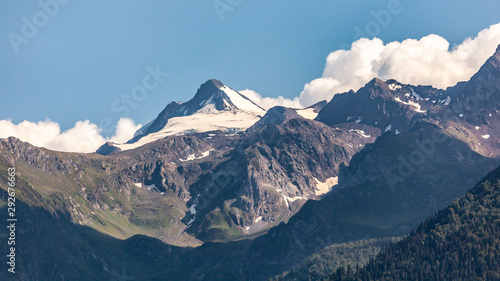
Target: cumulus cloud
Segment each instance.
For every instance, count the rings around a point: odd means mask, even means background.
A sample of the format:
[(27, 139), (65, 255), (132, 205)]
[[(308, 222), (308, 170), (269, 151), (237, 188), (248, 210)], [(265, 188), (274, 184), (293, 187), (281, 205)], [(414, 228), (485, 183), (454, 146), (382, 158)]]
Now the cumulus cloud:
[(441, 36), (432, 34), (419, 39), (408, 39), (401, 42), (391, 42), (386, 44), (378, 38), (369, 39), (363, 38), (353, 43), (350, 50), (338, 50), (328, 55), (322, 77), (307, 83), (300, 95), (299, 102), (303, 105), (310, 105), (321, 100), (330, 100), (335, 94), (344, 92), (351, 89), (357, 90), (372, 79), (376, 77), (382, 79), (395, 79), (403, 83), (418, 85), (431, 85), (437, 88), (444, 88), (454, 85), (458, 82), (468, 80), (493, 53), (500, 42), (500, 22), (479, 32), (475, 38), (467, 38), (460, 44), (451, 48), (449, 42)]
[(267, 110), (275, 106), (281, 106), (295, 108), (302, 108), (301, 104), (298, 97), (292, 99), (288, 99), (281, 96), (277, 97), (278, 98), (263, 97), (258, 93), (250, 89), (240, 90), (239, 92), (247, 97), (258, 105)]
[(39, 147), (44, 147), (52, 150), (70, 152), (81, 152), (86, 153), (95, 152), (99, 146), (108, 141), (119, 143), (125, 142), (132, 138), (135, 132), (142, 125), (135, 125), (134, 121), (128, 118), (123, 118), (118, 121), (116, 128), (115, 135), (109, 138), (105, 138), (101, 135), (102, 129), (96, 125), (87, 120), (83, 121), (78, 121), (73, 128), (62, 132), (59, 124), (50, 120), (36, 122), (24, 121), (16, 125), (9, 120), (0, 120), (0, 138), (6, 138), (12, 136)]

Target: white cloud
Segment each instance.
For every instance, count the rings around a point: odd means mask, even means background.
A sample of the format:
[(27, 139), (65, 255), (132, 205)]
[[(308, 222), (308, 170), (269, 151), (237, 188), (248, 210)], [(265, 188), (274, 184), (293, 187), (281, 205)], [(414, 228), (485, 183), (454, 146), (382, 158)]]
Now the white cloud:
[(432, 34), (418, 40), (408, 39), (401, 42), (392, 42), (385, 44), (379, 38), (369, 39), (362, 38), (352, 44), (350, 50), (340, 50), (330, 53), (327, 58), (325, 68), (321, 78), (316, 79), (306, 84), (299, 98), (300, 103), (307, 106), (324, 99), (330, 100), (334, 94), (345, 92), (351, 89), (357, 90), (372, 79), (376, 77), (382, 79), (395, 79), (403, 83), (418, 85), (431, 85), (438, 88), (444, 88), (454, 85), (458, 82), (468, 80), (493, 53), (500, 42), (500, 22), (483, 30), (474, 38), (467, 38), (459, 45), (450, 48), (450, 44), (447, 40), (440, 36)]
[(49, 120), (36, 122), (24, 121), (16, 125), (9, 120), (0, 120), (0, 138), (6, 138), (11, 136), (16, 137), (35, 146), (44, 147), (52, 150), (70, 152), (82, 152), (86, 153), (95, 152), (99, 146), (108, 141), (122, 143), (132, 138), (134, 133), (142, 125), (136, 125), (130, 118), (123, 118), (118, 121), (116, 128), (115, 135), (109, 138), (105, 138), (101, 135), (102, 129), (88, 120), (76, 122), (75, 126), (67, 131), (61, 132), (60, 125), (57, 123)]
[(300, 102), (298, 97), (295, 97), (293, 100), (285, 98), (281, 96), (277, 97), (278, 98), (263, 97), (258, 93), (254, 91), (249, 89), (238, 91), (238, 92), (244, 95), (257, 104), (266, 110), (275, 106), (281, 106), (295, 108), (301, 108), (303, 107)]

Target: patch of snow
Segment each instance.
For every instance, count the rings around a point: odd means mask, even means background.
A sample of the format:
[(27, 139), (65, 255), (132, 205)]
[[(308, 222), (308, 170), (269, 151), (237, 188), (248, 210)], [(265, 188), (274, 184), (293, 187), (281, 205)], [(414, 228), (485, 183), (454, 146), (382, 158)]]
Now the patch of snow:
[(316, 182), (316, 188), (315, 193), (317, 196), (325, 194), (331, 190), (333, 186), (337, 185), (338, 183), (338, 177), (329, 177), (331, 178), (327, 178), (325, 182), (321, 182), (316, 178), (314, 178)]
[(134, 137), (135, 137), (142, 134), (146, 132), (146, 131), (156, 119), (154, 119), (150, 121), (145, 125), (140, 128), (134, 133)]
[(317, 117), (318, 113), (319, 112), (314, 112), (315, 109), (313, 108), (305, 108), (307, 109), (302, 109), (296, 110), (296, 113), (307, 119), (315, 119)]
[(384, 132), (390, 131), (392, 127), (392, 124), (390, 124), (385, 128)]
[(368, 138), (372, 136), (370, 135), (366, 135), (364, 131), (363, 130), (355, 129), (350, 129), (349, 132), (355, 132), (359, 134), (363, 137)]
[(447, 96), (447, 98), (443, 100), (440, 100), (440, 104), (449, 105), (451, 101), (451, 97), (449, 96)]
[(285, 198), (285, 202), (288, 208), (289, 206), (289, 202), (293, 202), (297, 200), (308, 200), (308, 199), (301, 196), (290, 197), (286, 196), (283, 193), (284, 200)]
[(220, 130), (233, 133), (239, 131), (244, 131), (260, 119), (261, 118), (252, 112), (240, 111), (233, 112), (231, 111), (219, 111), (216, 113), (197, 113), (187, 116), (175, 117), (169, 119), (165, 127), (161, 131), (147, 135), (136, 142), (131, 144), (113, 144), (122, 150), (128, 150), (140, 147), (144, 145), (160, 139), (175, 135), (180, 135), (189, 133), (215, 131)]
[(447, 96), (447, 98), (444, 104), (445, 105), (449, 105), (451, 101), (451, 97), (449, 96)]
[(413, 89), (413, 88), (410, 87), (412, 96), (413, 96), (418, 100), (422, 100), (421, 96), (416, 93)]
[(398, 129), (396, 129), (395, 134), (397, 135), (401, 133)]
[(283, 195), (283, 197), (287, 207), (289, 208), (289, 204), (287, 199), (286, 196)]
[(207, 151), (201, 153), (201, 156), (195, 157), (196, 154), (192, 154), (188, 155), (187, 159), (178, 159), (183, 162), (187, 161), (190, 161), (203, 158), (209, 156), (207, 155), (211, 154), (209, 153), (215, 149), (211, 149)]
[(189, 209), (190, 212), (193, 216), (193, 218), (186, 224), (189, 225), (193, 222), (194, 222), (196, 213), (196, 206), (198, 202), (198, 196), (194, 201), (192, 205), (191, 205)]
[(487, 139), (491, 136), (489, 135), (482, 135), (482, 138)]
[(207, 104), (202, 108), (197, 111), (196, 112), (196, 113), (209, 114), (215, 114), (220, 112), (220, 111), (216, 109), (214, 104)]
[(347, 119), (347, 121), (351, 121), (350, 120), (355, 118), (355, 116), (348, 116)]
[(256, 223), (260, 221), (261, 219), (262, 221), (262, 216), (260, 216), (254, 220), (254, 223)]
[(478, 130), (481, 128), (479, 126), (475, 126), (475, 129)]
[(355, 123), (359, 124), (363, 118), (364, 117), (359, 117), (358, 119), (354, 121)]
[(218, 89), (222, 90), (226, 94), (234, 105), (239, 109), (261, 114), (265, 114), (265, 110), (260, 107), (247, 98), (241, 94), (228, 87), (224, 85)]
[(153, 185), (146, 185), (146, 188), (149, 190), (156, 190), (156, 191), (161, 193), (159, 189), (157, 188), (155, 184), (151, 184)]
[(409, 105), (411, 109), (417, 112), (422, 113), (426, 113), (425, 111), (421, 110), (421, 108), (420, 104), (412, 101), (405, 102), (403, 101), (398, 97), (396, 97), (395, 100), (400, 103), (407, 105)]
[(140, 188), (141, 186), (142, 188), (142, 183), (134, 183), (134, 185)]
[(389, 84), (388, 87), (393, 91), (397, 90), (402, 88), (402, 86), (398, 84), (394, 83), (393, 84)]
[(198, 105), (203, 106), (210, 104), (213, 104), (213, 96), (212, 96), (207, 100), (203, 101)]
[(463, 114), (459, 114), (459, 117), (463, 117), (465, 115)]
[(248, 231), (250, 227), (246, 226), (248, 227), (244, 227), (246, 228), (244, 229)]

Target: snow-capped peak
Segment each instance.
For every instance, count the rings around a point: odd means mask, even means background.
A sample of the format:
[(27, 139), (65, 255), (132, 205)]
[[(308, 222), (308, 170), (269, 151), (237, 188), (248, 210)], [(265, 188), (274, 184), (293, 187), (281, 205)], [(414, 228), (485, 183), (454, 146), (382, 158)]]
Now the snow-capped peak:
[(256, 113), (259, 114), (265, 114), (265, 110), (256, 104), (245, 96), (225, 85), (223, 83), (222, 85), (217, 87), (225, 93), (233, 105), (235, 105), (238, 109)]
[(192, 99), (184, 103), (178, 102), (173, 102), (167, 105), (165, 109), (154, 119), (141, 128), (135, 133), (134, 138), (125, 144), (113, 144), (122, 150), (132, 149), (168, 136), (219, 130), (233, 133), (246, 130), (265, 115), (266, 111), (245, 96), (225, 85), (221, 82), (215, 79), (210, 79), (201, 85)]

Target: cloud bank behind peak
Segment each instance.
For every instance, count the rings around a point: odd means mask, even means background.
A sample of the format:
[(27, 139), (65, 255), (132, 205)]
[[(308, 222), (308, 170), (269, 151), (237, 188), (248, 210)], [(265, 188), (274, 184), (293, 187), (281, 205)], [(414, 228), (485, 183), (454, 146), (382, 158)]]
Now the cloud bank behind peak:
[(460, 44), (450, 48), (450, 43), (443, 37), (433, 34), (417, 39), (407, 39), (401, 42), (391, 42), (386, 44), (378, 38), (369, 39), (363, 38), (352, 43), (350, 50), (337, 50), (328, 55), (322, 76), (306, 84), (299, 98), (300, 104), (307, 106), (322, 100), (329, 100), (336, 94), (351, 90), (357, 90), (373, 78), (388, 79), (394, 79), (402, 83), (418, 85), (431, 85), (435, 87), (444, 89), (459, 82), (468, 80), (495, 51), (496, 47), (500, 44), (500, 23), (491, 26), (479, 32), (475, 38), (467, 38)]

